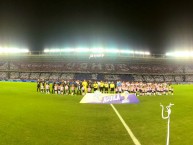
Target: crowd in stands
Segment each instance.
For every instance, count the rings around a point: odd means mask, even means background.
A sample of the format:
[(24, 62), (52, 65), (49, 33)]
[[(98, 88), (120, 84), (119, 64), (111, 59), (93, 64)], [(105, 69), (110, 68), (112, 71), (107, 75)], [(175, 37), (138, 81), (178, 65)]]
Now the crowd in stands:
[(20, 73), (20, 79), (30, 78), (29, 77), (30, 73)]
[(188, 73), (193, 73), (193, 66), (191, 65), (184, 65), (186, 66), (179, 65), (174, 64), (176, 65), (169, 64), (171, 65), (155, 64), (144, 64), (114, 63), (106, 63), (92, 62), (94, 63), (88, 62), (10, 62), (9, 67), (7, 62), (1, 62), (0, 65), (0, 70), (23, 71), (22, 72), (30, 71), (31, 72), (51, 72), (49, 71), (56, 72), (72, 72), (76, 73), (80, 72), (85, 73), (112, 73), (116, 74), (123, 73), (159, 73), (157, 74), (164, 73), (183, 73), (184, 71)]
[(186, 65), (184, 69), (184, 72), (187, 73), (192, 73), (193, 71), (193, 66), (191, 65)]
[(18, 72), (11, 72), (10, 75), (10, 79), (20, 79), (20, 73)]
[(65, 81), (51, 82), (43, 80), (38, 80), (37, 83), (37, 92), (45, 93), (48, 94), (52, 93), (53, 94), (58, 94), (62, 95), (66, 94), (69, 95), (69, 94), (73, 95), (77, 94), (79, 95), (83, 95), (86, 93), (92, 93), (96, 91), (99, 91), (103, 93), (121, 93), (125, 91), (127, 91), (134, 94), (142, 96), (147, 95), (166, 95), (171, 94), (172, 96), (174, 91), (173, 88), (170, 84), (164, 83), (145, 83), (141, 82), (115, 81), (90, 81), (92, 80), (86, 81), (87, 80), (81, 81), (77, 80), (73, 81)]
[(174, 76), (175, 81), (178, 82), (184, 82), (184, 76), (180, 75), (175, 75), (177, 76)]
[(4, 80), (8, 78), (7, 73), (5, 72), (0, 72), (0, 80)]
[(13, 62), (0, 61), (0, 80), (16, 79), (25, 80), (34, 80), (41, 79), (52, 80), (52, 81), (60, 79), (65, 80), (108, 80), (113, 81), (120, 80), (136, 82), (171, 82), (175, 83), (188, 82), (193, 82), (193, 65), (189, 64), (180, 65), (176, 64), (152, 64), (146, 63), (142, 64), (132, 63), (122, 63), (110, 62), (106, 63), (96, 62), (29, 62), (25, 61), (21, 62), (15, 61), (17, 62)]
[(168, 82), (175, 82), (174, 77), (170, 75), (164, 75), (165, 81)]
[(63, 80), (85, 80), (83, 79), (90, 80), (107, 80), (114, 81), (118, 80), (134, 82), (167, 82), (176, 83), (189, 82), (193, 82), (193, 74), (179, 75), (152, 75), (132, 74), (107, 74), (87, 73), (46, 73), (20, 72), (10, 72), (8, 75), (8, 72), (0, 71), (0, 80), (10, 80), (8, 79), (15, 80), (31, 80), (44, 79), (52, 81), (56, 81), (60, 79)]
[(0, 70), (7, 70), (8, 68), (8, 62), (0, 62)]
[(37, 80), (39, 78), (40, 74), (41, 73), (32, 73), (31, 72), (30, 77), (29, 79), (33, 80)]
[(193, 82), (193, 75), (186, 75), (185, 77), (185, 81), (188, 82)]
[(159, 75), (160, 76), (154, 76), (154, 81), (157, 82), (164, 82), (165, 81), (163, 76)]

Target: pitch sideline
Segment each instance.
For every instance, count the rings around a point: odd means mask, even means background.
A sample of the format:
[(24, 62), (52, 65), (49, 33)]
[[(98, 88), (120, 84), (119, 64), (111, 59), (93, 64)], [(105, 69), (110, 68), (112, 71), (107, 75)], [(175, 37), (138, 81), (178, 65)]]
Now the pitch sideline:
[(113, 104), (110, 104), (113, 109), (122, 123), (125, 128), (133, 141), (135, 145), (141, 145), (137, 138), (136, 138), (129, 127), (125, 122), (117, 110), (114, 106)]

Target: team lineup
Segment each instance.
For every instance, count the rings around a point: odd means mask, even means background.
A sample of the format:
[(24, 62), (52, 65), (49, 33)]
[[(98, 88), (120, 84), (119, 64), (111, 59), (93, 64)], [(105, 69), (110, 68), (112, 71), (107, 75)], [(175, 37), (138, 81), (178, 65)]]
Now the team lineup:
[(98, 90), (102, 93), (110, 93), (112, 94), (117, 93), (121, 93), (125, 91), (127, 91), (130, 93), (138, 95), (136, 96), (153, 95), (166, 95), (170, 94), (172, 95), (174, 94), (174, 90), (172, 86), (170, 84), (166, 83), (153, 83), (135, 82), (115, 81), (90, 81), (92, 80), (86, 81), (88, 80), (80, 81), (79, 80), (73, 81), (64, 81), (64, 80), (60, 82), (58, 81), (51, 82), (43, 80), (37, 80), (37, 92), (39, 92), (49, 94), (59, 94), (63, 95), (64, 94), (69, 95), (67, 94), (76, 95), (84, 95), (87, 93), (92, 93)]

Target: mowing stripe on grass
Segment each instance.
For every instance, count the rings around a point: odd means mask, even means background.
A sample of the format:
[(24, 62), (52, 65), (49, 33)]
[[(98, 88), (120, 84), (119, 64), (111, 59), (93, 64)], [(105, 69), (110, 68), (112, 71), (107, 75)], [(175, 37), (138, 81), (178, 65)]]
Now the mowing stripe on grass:
[(137, 138), (135, 137), (131, 130), (125, 122), (117, 110), (114, 106), (113, 104), (110, 104), (113, 109), (122, 123), (125, 128), (133, 141), (135, 145), (141, 145)]

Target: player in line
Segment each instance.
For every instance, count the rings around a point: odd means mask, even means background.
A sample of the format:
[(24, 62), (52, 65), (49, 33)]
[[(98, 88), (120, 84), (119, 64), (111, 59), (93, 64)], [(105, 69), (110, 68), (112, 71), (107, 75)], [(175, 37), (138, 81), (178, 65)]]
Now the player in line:
[[(151, 83), (135, 82), (131, 82), (119, 81), (115, 82), (111, 81), (112, 82), (104, 81), (106, 82), (100, 81), (93, 81), (95, 82), (83, 80), (82, 82), (78, 80), (74, 81), (70, 81), (54, 82), (52, 83), (52, 87), (50, 87), (49, 81), (45, 82), (44, 80), (40, 81), (38, 79), (37, 84), (37, 91), (43, 93), (50, 94), (48, 93), (57, 94), (65, 95), (63, 94), (70, 95), (68, 94), (74, 95), (78, 94), (79, 95), (84, 95), (87, 93), (92, 93), (96, 91), (100, 91), (102, 93), (110, 93), (112, 94), (117, 93), (121, 93), (125, 91), (127, 91), (130, 93), (137, 94), (135, 95), (141, 96), (158, 95), (156, 96), (163, 95), (172, 95), (174, 94), (174, 90), (172, 86), (167, 84), (168, 83)], [(50, 91), (50, 88), (52, 88), (52, 91)]]

